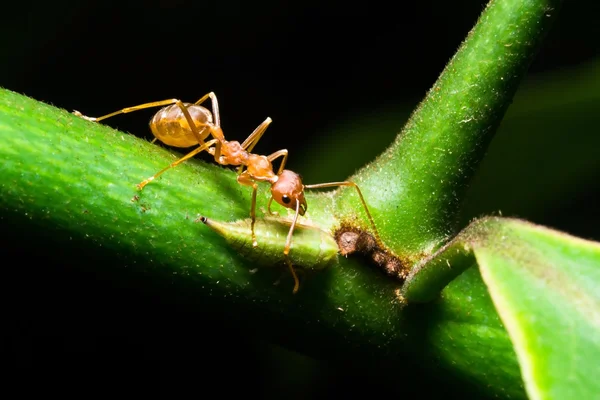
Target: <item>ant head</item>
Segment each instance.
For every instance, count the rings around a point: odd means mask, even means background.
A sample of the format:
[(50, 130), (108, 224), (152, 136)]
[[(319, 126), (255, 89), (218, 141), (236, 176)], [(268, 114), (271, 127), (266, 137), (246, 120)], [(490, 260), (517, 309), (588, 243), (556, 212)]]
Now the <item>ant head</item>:
[(301, 176), (289, 170), (283, 170), (276, 182), (272, 184), (271, 189), (272, 196), (275, 201), (284, 207), (295, 210), (298, 201), (300, 206), (299, 211), (299, 215), (304, 215), (307, 209), (307, 204), (304, 195), (304, 187)]

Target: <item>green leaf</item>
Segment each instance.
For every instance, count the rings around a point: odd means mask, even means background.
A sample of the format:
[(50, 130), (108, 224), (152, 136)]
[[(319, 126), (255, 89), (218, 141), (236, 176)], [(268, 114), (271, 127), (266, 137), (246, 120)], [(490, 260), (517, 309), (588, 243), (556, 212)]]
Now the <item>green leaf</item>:
[[(407, 300), (414, 302), (431, 301), (437, 296), (436, 292), (473, 265), (476, 260), (495, 306), (514, 344), (528, 393), (531, 398), (566, 399), (593, 398), (600, 393), (600, 385), (597, 379), (600, 373), (600, 275), (600, 243), (588, 241), (520, 220), (499, 218), (484, 218), (474, 223), (412, 273), (401, 291)], [(448, 289), (441, 290), (443, 297)]]
[(514, 343), (529, 396), (533, 399), (595, 399), (600, 393), (600, 277), (600, 244), (584, 240), (559, 232), (520, 221), (499, 222), (484, 244), (475, 246), (474, 250), (483, 277), (498, 311)]

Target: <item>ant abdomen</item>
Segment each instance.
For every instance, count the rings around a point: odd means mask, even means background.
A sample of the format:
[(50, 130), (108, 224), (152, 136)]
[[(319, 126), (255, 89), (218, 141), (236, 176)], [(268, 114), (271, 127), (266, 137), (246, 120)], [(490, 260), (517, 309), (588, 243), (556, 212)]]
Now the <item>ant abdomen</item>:
[[(150, 127), (152, 132), (157, 139), (168, 145), (184, 148), (190, 147), (199, 144), (198, 138), (194, 135), (180, 106), (176, 104), (173, 104), (165, 107), (155, 114), (150, 123)], [(213, 124), (213, 120), (212, 113), (204, 107), (188, 103), (183, 103), (195, 124), (203, 141), (209, 135)]]

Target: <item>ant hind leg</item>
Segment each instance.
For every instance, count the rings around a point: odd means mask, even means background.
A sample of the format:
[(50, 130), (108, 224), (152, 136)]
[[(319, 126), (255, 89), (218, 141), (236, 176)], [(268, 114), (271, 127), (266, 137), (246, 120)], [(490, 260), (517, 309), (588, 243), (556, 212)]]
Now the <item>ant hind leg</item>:
[(202, 97), (197, 101), (193, 104), (198, 105), (199, 105), (206, 101), (209, 97), (211, 100), (212, 108), (212, 112), (215, 126), (218, 128), (220, 127), (220, 122), (219, 107), (217, 98), (214, 92), (210, 92)]
[(98, 122), (102, 120), (107, 119), (116, 115), (128, 113), (140, 110), (155, 107), (159, 107), (177, 103), (180, 100), (176, 99), (170, 99), (168, 100), (158, 101), (154, 102), (146, 103), (130, 107), (124, 108), (109, 114), (104, 115), (100, 117), (89, 117), (85, 116), (78, 111), (74, 110), (73, 113), (74, 114), (92, 122)]

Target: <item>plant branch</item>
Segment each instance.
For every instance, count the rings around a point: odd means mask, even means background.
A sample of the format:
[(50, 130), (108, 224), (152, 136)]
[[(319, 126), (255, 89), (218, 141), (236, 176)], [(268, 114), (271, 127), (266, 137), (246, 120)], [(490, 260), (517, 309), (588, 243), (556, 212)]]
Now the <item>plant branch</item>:
[[(191, 303), (210, 299), (225, 310), (234, 307), (239, 315), (250, 314), (263, 332), (277, 332), (288, 339), (287, 346), (323, 354), (367, 353), (374, 357), (390, 357), (407, 366), (409, 349), (429, 369), (439, 364), (461, 377), (490, 387), (487, 391), (519, 397), (523, 395), (515, 354), (476, 269), (468, 270), (447, 286), (439, 302), (406, 309), (397, 295), (399, 285), (371, 267), (341, 256), (339, 265), (307, 278), (298, 296), (291, 295), (291, 280), (284, 278), (279, 286), (272, 286), (280, 272), (264, 270), (251, 274), (253, 267), (205, 225), (193, 223), (198, 213), (224, 222), (248, 217), (251, 191), (237, 184), (234, 173), (218, 166), (190, 160), (138, 193), (134, 185), (174, 160), (173, 155), (159, 147), (7, 91), (0, 91), (0, 191), (0, 211), (24, 232), (44, 231), (66, 246), (87, 246), (111, 253), (117, 259), (109, 265), (90, 261), (81, 267), (123, 275), (126, 271), (182, 286)], [(555, 13), (559, 0), (496, 0), (491, 2), (480, 20), (396, 142), (382, 156), (352, 179), (360, 185), (384, 240), (397, 254), (417, 257), (436, 248), (455, 232), (454, 219), (466, 186)], [(353, 188), (340, 191), (336, 202), (330, 194), (308, 194), (310, 220), (326, 231), (336, 226), (340, 220), (365, 214)], [(259, 204), (266, 204), (267, 195), (264, 186), (259, 193)], [(369, 230), (366, 217), (354, 221)]]
[[(79, 267), (116, 282), (125, 279), (144, 281), (156, 291), (176, 290), (189, 303), (229, 315), (240, 323), (252, 319), (254, 329), (266, 338), (286, 337), (286, 346), (322, 357), (346, 357), (350, 350), (353, 360), (401, 360), (406, 375), (415, 361), (428, 354), (421, 363), (431, 369), (440, 362), (452, 371), (451, 364), (464, 359), (465, 366), (482, 357), (447, 346), (430, 331), (433, 324), (445, 334), (454, 334), (477, 325), (497, 332), (497, 337), (483, 349), (488, 356), (490, 348), (498, 349), (493, 357), (485, 358), (485, 383), (514, 394), (522, 393), (515, 356), (507, 336), (495, 315), (494, 308), (481, 283), (473, 288), (480, 291), (475, 307), (481, 312), (465, 324), (455, 322), (461, 313), (445, 303), (435, 303), (405, 312), (398, 291), (399, 283), (354, 258), (338, 257), (339, 264), (305, 276), (299, 294), (292, 295), (293, 282), (282, 264), (252, 272), (257, 265), (245, 259), (219, 235), (203, 224), (193, 222), (199, 214), (224, 221), (248, 218), (251, 191), (236, 182), (235, 173), (222, 167), (194, 160), (184, 163), (149, 185), (140, 193), (134, 185), (178, 157), (158, 146), (8, 91), (0, 90), (0, 166), (3, 178), (0, 182), (0, 210), (13, 245), (38, 248), (62, 246), (64, 254), (80, 257)], [(313, 222), (325, 227), (331, 218), (332, 203), (329, 195), (309, 194)], [(468, 368), (458, 378), (484, 382), (477, 369)], [(265, 204), (268, 197), (262, 186), (258, 204)], [(415, 350), (414, 359), (406, 356), (410, 348)], [(280, 285), (273, 285), (281, 277)]]
[[(385, 243), (399, 255), (418, 259), (430, 253), (456, 234), (459, 208), (465, 197), (466, 189), (505, 113), (527, 69), (557, 14), (562, 0), (494, 0), (489, 3), (475, 26), (392, 145), (372, 163), (351, 178), (360, 184), (369, 203)], [(352, 214), (341, 209), (342, 214), (349, 218)], [(342, 195), (350, 196), (349, 190)]]

